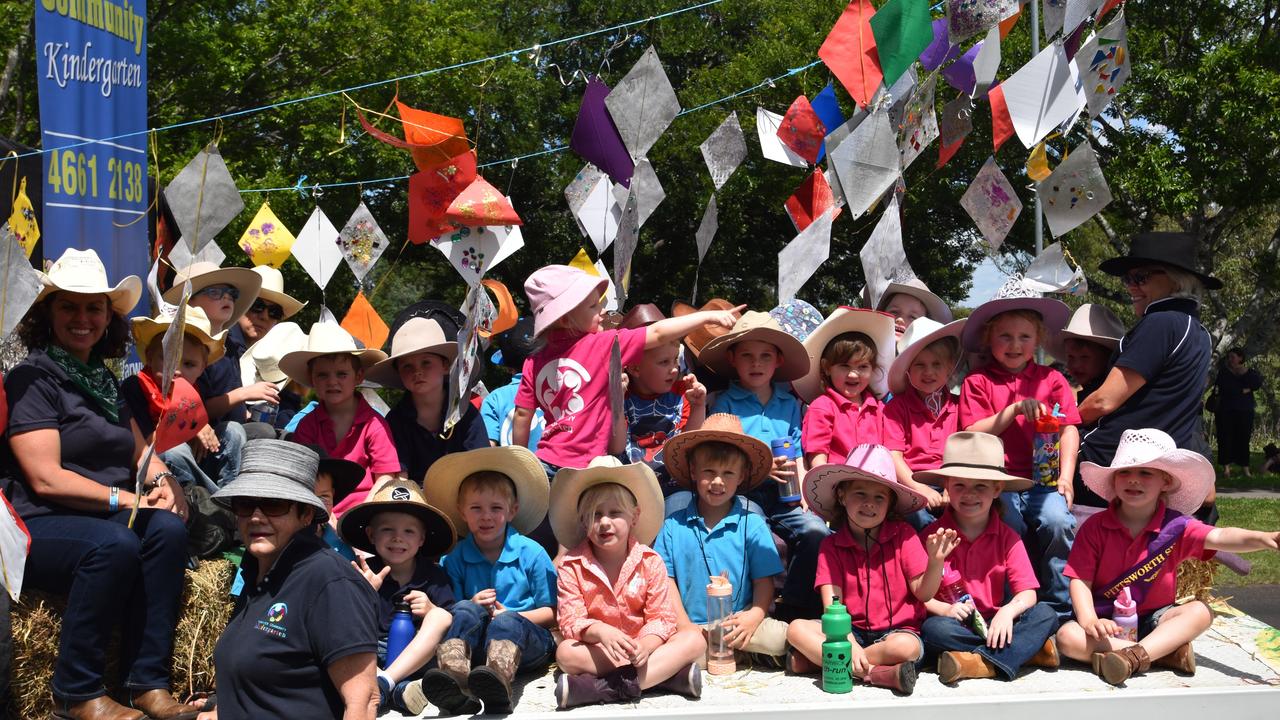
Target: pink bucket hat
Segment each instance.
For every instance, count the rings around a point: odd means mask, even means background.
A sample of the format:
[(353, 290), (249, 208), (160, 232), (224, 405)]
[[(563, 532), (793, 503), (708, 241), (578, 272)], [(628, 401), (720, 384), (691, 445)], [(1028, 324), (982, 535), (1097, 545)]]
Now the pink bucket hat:
[(557, 321), (594, 294), (603, 295), (608, 286), (608, 280), (565, 265), (549, 265), (539, 269), (529, 276), (524, 285), (525, 292), (530, 302), (534, 318), (534, 336), (540, 336)]
[(1199, 453), (1177, 447), (1172, 437), (1161, 430), (1146, 428), (1124, 430), (1110, 467), (1085, 461), (1080, 466), (1081, 477), (1088, 488), (1109, 502), (1115, 498), (1113, 478), (1116, 471), (1133, 468), (1149, 468), (1163, 471), (1173, 479), (1167, 494), (1167, 507), (1187, 515), (1199, 509), (1215, 482), (1215, 472), (1211, 463)]
[(895, 493), (897, 500), (894, 510), (901, 515), (926, 507), (926, 499), (922, 494), (898, 482), (896, 468), (891, 454), (884, 446), (876, 444), (862, 444), (854, 448), (843, 462), (834, 462), (818, 466), (808, 471), (803, 480), (804, 495), (811, 510), (828, 521), (833, 521), (844, 511), (837, 498), (836, 489), (842, 482), (861, 479), (885, 485)]

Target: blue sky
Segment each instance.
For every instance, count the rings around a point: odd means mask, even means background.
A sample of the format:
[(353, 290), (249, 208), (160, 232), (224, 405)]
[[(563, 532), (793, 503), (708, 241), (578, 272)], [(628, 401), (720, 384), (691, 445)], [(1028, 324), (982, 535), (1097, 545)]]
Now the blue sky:
[(974, 308), (992, 297), (996, 291), (1006, 280), (1006, 276), (1001, 272), (990, 258), (986, 258), (980, 264), (975, 267), (972, 286), (968, 298), (960, 304), (966, 307)]

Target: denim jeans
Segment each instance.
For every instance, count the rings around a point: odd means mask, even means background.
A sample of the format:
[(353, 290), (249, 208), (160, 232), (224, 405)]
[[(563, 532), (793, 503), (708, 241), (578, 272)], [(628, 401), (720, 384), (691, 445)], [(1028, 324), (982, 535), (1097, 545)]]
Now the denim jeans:
[(25, 521), (32, 539), (26, 570), (27, 583), (38, 590), (67, 596), (67, 607), (62, 619), (58, 655), (52, 680), (53, 695), (70, 704), (104, 695), (105, 650), (113, 628), (121, 623), (121, 667), (124, 687), (134, 691), (169, 688), (170, 667), (187, 555), (185, 525), (177, 515), (167, 511), (142, 509), (132, 529), (126, 527), (130, 510), (121, 510), (104, 517), (67, 514), (38, 516)]
[(469, 600), (464, 600), (456, 603), (450, 610), (453, 618), (444, 640), (463, 639), (469, 647), (473, 665), (483, 665), (489, 643), (500, 640), (509, 640), (522, 650), (518, 671), (545, 670), (555, 649), (554, 641), (549, 630), (536, 625), (516, 612), (508, 611), (491, 617), (487, 609)]
[(903, 520), (913, 527), (917, 532), (921, 532), (928, 526), (938, 519), (926, 508), (922, 508), (918, 510), (907, 514), (903, 516)]
[(196, 482), (213, 493), (239, 475), (246, 435), (243, 427), (240, 423), (229, 421), (214, 427), (220, 446), (219, 452), (206, 455), (203, 461), (197, 461), (189, 444), (183, 443), (160, 454), (161, 459), (184, 487)]
[(775, 513), (768, 517), (770, 527), (788, 546), (787, 576), (781, 591), (781, 601), (789, 606), (798, 617), (817, 618), (822, 614), (823, 609), (820, 596), (814, 586), (819, 545), (831, 532), (824, 520), (815, 514), (799, 506), (789, 507), (780, 504)]
[(1024, 612), (1013, 622), (1011, 643), (1000, 649), (992, 649), (966, 624), (947, 616), (931, 616), (923, 622), (922, 635), (928, 657), (932, 663), (945, 651), (975, 652), (981, 655), (993, 664), (1004, 679), (1011, 680), (1016, 678), (1020, 668), (1039, 652), (1047, 639), (1056, 632), (1059, 625), (1058, 613), (1048, 604), (1041, 602)]
[(1062, 621), (1071, 620), (1073, 613), (1069, 593), (1069, 581), (1063, 574), (1076, 532), (1076, 520), (1067, 508), (1065, 500), (1053, 487), (1037, 486), (1022, 492), (1007, 492), (1000, 494), (1004, 506), (1003, 521), (1022, 537), (1040, 584), (1038, 595), (1039, 600), (1050, 605)]

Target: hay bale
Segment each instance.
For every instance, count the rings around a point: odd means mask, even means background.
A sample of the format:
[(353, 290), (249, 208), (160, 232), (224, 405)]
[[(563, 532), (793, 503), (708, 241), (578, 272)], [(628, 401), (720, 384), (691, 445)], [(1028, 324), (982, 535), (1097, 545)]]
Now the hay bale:
[[(193, 691), (209, 689), (214, 685), (213, 650), (231, 615), (233, 603), (228, 594), (236, 567), (228, 560), (203, 561), (197, 570), (186, 572), (186, 582), (176, 631), (171, 686), (180, 697)], [(14, 607), (12, 616), (13, 648), (11, 695), (8, 717), (17, 719), (47, 717), (53, 710), (50, 684), (57, 655), (65, 598), (28, 591)], [(113, 637), (108, 646), (106, 678), (110, 684), (117, 678), (118, 639)]]
[(1193, 600), (1199, 600), (1210, 605), (1213, 597), (1211, 592), (1215, 574), (1218, 563), (1211, 560), (1206, 561), (1192, 558), (1188, 558), (1178, 566), (1177, 577), (1176, 602), (1181, 603)]

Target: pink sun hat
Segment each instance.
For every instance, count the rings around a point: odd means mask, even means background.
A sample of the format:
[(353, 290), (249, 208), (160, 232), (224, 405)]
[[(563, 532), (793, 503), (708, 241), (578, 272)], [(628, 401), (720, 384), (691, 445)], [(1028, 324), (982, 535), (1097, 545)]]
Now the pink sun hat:
[(566, 265), (548, 265), (534, 272), (525, 282), (524, 288), (532, 309), (534, 320), (534, 336), (540, 336), (558, 320), (570, 312), (592, 295), (603, 295), (608, 286), (607, 278), (596, 276)]
[(1146, 428), (1124, 430), (1110, 467), (1086, 461), (1080, 464), (1080, 473), (1086, 486), (1109, 503), (1116, 497), (1113, 480), (1115, 472), (1124, 469), (1149, 468), (1166, 472), (1172, 480), (1166, 499), (1167, 507), (1188, 515), (1199, 509), (1215, 482), (1216, 475), (1212, 464), (1200, 454), (1190, 450), (1178, 448), (1172, 437), (1159, 429)]
[(927, 504), (924, 495), (898, 481), (893, 457), (884, 446), (876, 444), (861, 444), (854, 448), (843, 462), (832, 462), (812, 468), (804, 475), (803, 488), (805, 497), (810, 509), (824, 519), (831, 521), (840, 516), (843, 511), (836, 494), (837, 487), (844, 482), (861, 479), (884, 485), (896, 494), (895, 512), (905, 514), (923, 508)]

